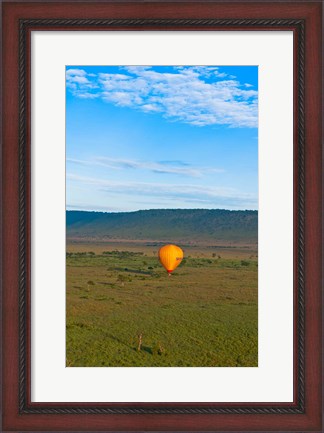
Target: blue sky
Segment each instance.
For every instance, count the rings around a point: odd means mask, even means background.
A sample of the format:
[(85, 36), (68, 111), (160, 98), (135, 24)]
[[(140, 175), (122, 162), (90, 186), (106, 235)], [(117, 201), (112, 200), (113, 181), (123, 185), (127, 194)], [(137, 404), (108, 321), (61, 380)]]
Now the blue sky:
[(66, 70), (66, 167), (67, 209), (106, 211), (113, 212), (160, 208), (257, 209), (258, 190), (258, 66), (119, 66), (68, 66)]

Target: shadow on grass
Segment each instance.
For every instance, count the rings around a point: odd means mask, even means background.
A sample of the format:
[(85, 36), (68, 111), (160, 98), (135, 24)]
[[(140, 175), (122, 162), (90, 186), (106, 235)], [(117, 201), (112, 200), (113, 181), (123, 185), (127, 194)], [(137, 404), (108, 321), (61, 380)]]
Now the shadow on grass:
[(143, 345), (142, 344), (141, 349), (142, 350), (138, 351), (137, 347), (132, 346), (134, 345), (129, 344), (117, 337), (111, 334), (106, 334), (108, 338), (109, 338), (135, 351), (138, 352), (145, 352), (150, 354), (153, 355), (153, 351), (152, 347), (147, 346)]
[(108, 338), (109, 338), (127, 347), (128, 348), (133, 349), (133, 346), (120, 339), (120, 338), (115, 336), (111, 334), (106, 334)]
[(142, 346), (141, 349), (141, 351), (144, 351), (152, 355), (153, 355), (153, 351), (151, 347), (146, 346)]
[(150, 354), (153, 355), (153, 350), (152, 348), (148, 346), (144, 346), (142, 345), (140, 350), (139, 351), (137, 347), (132, 347), (132, 349), (136, 352), (140, 353), (141, 352), (145, 352)]

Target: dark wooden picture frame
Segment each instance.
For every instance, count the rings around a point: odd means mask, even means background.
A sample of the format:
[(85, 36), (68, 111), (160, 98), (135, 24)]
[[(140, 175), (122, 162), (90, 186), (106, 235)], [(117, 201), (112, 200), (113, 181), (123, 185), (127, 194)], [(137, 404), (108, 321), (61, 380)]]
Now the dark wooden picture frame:
[[(17, 1), (2, 2), (3, 22), (3, 52), (2, 61), (3, 83), (2, 214), (2, 383), (3, 418), (2, 431), (276, 431), (322, 431), (321, 401), (322, 397), (321, 281), (322, 261), (321, 239), (322, 229), (322, 150), (321, 141), (322, 113), (321, 109), (322, 73), (322, 1), (260, 2), (153, 2), (85, 1), (53, 2), (46, 0), (41, 2)], [(30, 398), (31, 374), (30, 355), (31, 339), (30, 330), (31, 224), (30, 103), (30, 35), (32, 30), (115, 30), (141, 30), (277, 30), (294, 32), (294, 403), (288, 403), (33, 403)]]

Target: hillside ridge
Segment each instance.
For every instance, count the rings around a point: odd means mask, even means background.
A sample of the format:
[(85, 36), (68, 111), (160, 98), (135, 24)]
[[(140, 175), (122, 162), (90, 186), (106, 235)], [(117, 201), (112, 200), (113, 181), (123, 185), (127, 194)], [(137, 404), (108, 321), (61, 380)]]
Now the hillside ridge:
[(258, 211), (250, 210), (200, 209), (153, 209), (128, 212), (66, 211), (67, 238), (74, 238), (139, 239), (178, 240), (218, 240), (238, 242), (257, 242), (258, 222)]

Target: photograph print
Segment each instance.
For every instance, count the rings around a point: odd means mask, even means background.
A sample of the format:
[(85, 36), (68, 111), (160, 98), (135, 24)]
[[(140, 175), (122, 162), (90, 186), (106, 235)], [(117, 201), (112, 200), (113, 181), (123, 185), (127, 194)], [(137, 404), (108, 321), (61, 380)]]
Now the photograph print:
[(183, 66), (93, 66), (70, 65), (66, 69), (66, 367), (258, 367), (258, 66), (199, 65)]

